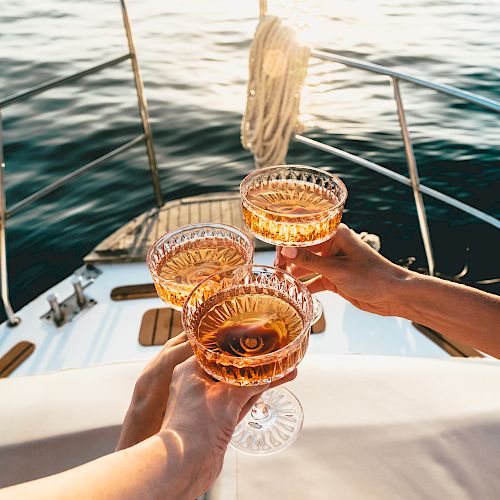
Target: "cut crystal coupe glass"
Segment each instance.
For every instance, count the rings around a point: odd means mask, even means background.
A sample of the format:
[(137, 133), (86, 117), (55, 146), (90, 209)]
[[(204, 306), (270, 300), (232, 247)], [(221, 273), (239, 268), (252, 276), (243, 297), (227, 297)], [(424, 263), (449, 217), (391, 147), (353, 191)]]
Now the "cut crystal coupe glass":
[[(240, 386), (268, 384), (289, 374), (302, 359), (307, 348), (313, 309), (311, 296), (305, 285), (283, 270), (267, 266), (241, 266), (214, 274), (199, 284), (188, 297), (183, 308), (183, 325), (198, 361), (206, 372), (219, 381)], [(238, 450), (254, 454), (268, 454), (284, 449), (295, 440), (302, 426), (303, 414), (300, 403), (291, 392), (281, 387), (268, 389), (237, 427), (231, 443)]]
[(181, 310), (185, 300), (194, 287), (210, 275), (226, 269), (251, 263), (253, 259), (253, 245), (244, 232), (237, 228), (228, 225), (212, 223), (201, 223), (182, 227), (167, 233), (157, 239), (149, 249), (146, 260), (149, 269), (158, 295), (163, 301), (174, 309)]
[[(280, 165), (257, 170), (245, 177), (241, 183), (240, 188), (244, 221), (251, 232), (259, 239), (271, 244), (280, 246), (303, 247), (316, 245), (329, 239), (335, 231), (341, 220), (344, 206), (347, 196), (347, 190), (344, 184), (338, 177), (320, 169), (301, 165)], [(314, 299), (314, 323), (321, 317), (322, 309), (320, 302)]]

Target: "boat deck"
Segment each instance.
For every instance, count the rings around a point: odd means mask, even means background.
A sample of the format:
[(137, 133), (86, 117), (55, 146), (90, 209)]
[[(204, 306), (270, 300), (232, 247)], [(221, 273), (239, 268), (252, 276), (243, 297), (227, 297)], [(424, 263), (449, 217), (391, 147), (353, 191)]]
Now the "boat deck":
[[(0, 359), (15, 356), (19, 363), (11, 366), (3, 376), (31, 375), (58, 370), (140, 359), (150, 359), (161, 347), (161, 341), (144, 341), (146, 337), (163, 338), (170, 330), (157, 335), (148, 326), (149, 316), (164, 308), (153, 287), (145, 262), (146, 253), (152, 242), (167, 231), (183, 225), (202, 222), (214, 222), (230, 224), (244, 229), (238, 192), (226, 192), (189, 197), (168, 202), (162, 206), (148, 211), (121, 227), (97, 246), (85, 259), (96, 275), (84, 292), (94, 306), (80, 313), (72, 320), (60, 327), (47, 320), (49, 306), (45, 296), (40, 296), (17, 312), (22, 321), (19, 326), (10, 329), (6, 323), (0, 324)], [(409, 321), (399, 318), (387, 318), (360, 311), (337, 295), (323, 291), (317, 295), (324, 307), (323, 325), (318, 331), (324, 332), (312, 336), (309, 349), (312, 353), (389, 355), (418, 357), (476, 356), (477, 352), (465, 352), (434, 332), (418, 330)], [(274, 258), (274, 248), (255, 239), (256, 248), (255, 263), (272, 265)], [(74, 293), (71, 276), (46, 292), (58, 296), (60, 300), (67, 300)], [(30, 353), (19, 354), (15, 349), (19, 343), (30, 346)], [(162, 324), (155, 315), (154, 324)]]
[[(225, 223), (247, 231), (243, 223), (239, 192), (220, 192), (183, 198), (165, 203), (161, 208), (154, 208), (135, 218), (120, 228), (94, 248), (92, 252), (85, 257), (85, 261), (93, 263), (124, 262), (135, 262), (144, 261), (148, 249), (155, 240), (168, 231), (185, 225), (199, 223)], [(256, 250), (270, 249), (270, 246), (258, 240), (254, 240)]]
[[(130, 263), (99, 263), (100, 275), (85, 290), (86, 295), (94, 300), (96, 304), (61, 327), (40, 319), (48, 310), (48, 304), (44, 296), (40, 296), (17, 312), (22, 321), (16, 328), (9, 328), (4, 322), (0, 327), (0, 357), (19, 342), (28, 341), (35, 345), (34, 351), (9, 377), (14, 377), (44, 373), (60, 370), (135, 360), (148, 360), (161, 350), (161, 345), (148, 346), (140, 345), (139, 336), (144, 316), (147, 312), (165, 306), (157, 296), (138, 299), (114, 301), (110, 294), (115, 287), (151, 282), (151, 278), (144, 262)], [(415, 329), (411, 322), (400, 318), (382, 317), (359, 310), (337, 295), (329, 292), (322, 292), (317, 295), (325, 308), (326, 331), (311, 336), (308, 354), (366, 354), (399, 356), (448, 358), (449, 354)], [(55, 293), (62, 299), (73, 293), (71, 276), (49, 289), (48, 293)], [(272, 264), (274, 252), (261, 251), (255, 255), (256, 263), (264, 265)]]

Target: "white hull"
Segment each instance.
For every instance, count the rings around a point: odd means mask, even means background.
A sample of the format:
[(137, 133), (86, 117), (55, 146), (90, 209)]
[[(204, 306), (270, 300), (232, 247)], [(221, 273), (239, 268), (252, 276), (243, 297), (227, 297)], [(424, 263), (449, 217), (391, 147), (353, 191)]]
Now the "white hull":
[[(109, 294), (114, 287), (151, 282), (145, 263), (98, 264), (102, 274), (84, 291), (87, 295), (97, 301), (96, 305), (76, 316), (73, 320), (60, 328), (39, 318), (49, 310), (46, 294), (55, 293), (62, 299), (74, 293), (70, 276), (17, 312), (22, 321), (17, 327), (11, 328), (4, 323), (0, 327), (0, 356), (6, 352), (17, 343), (24, 340), (35, 344), (35, 352), (15, 370), (11, 376), (31, 375), (70, 368), (77, 368), (124, 361), (149, 359), (160, 350), (161, 346), (147, 347), (139, 345), (138, 338), (142, 317), (146, 310), (165, 306), (158, 298), (120, 301), (112, 301)], [(449, 357), (444, 351), (417, 331), (409, 321), (397, 318), (385, 318), (358, 310), (341, 298), (331, 293), (325, 292), (319, 295), (324, 307), (327, 328), (325, 332), (311, 336), (309, 352), (313, 354), (364, 354), (432, 357)], [(262, 264), (272, 264), (274, 254), (270, 252), (256, 252), (256, 262)]]

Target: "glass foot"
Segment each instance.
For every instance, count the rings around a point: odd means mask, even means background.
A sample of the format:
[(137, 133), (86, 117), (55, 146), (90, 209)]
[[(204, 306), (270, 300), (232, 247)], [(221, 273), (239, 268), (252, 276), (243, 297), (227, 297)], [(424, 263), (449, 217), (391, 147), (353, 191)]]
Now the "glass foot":
[(320, 301), (313, 295), (312, 294), (313, 309), (311, 325), (313, 325), (319, 321), (323, 313), (323, 307)]
[(295, 441), (303, 424), (303, 411), (299, 400), (288, 390), (281, 387), (266, 390), (261, 397), (236, 428), (230, 445), (239, 451), (250, 454), (271, 454), (285, 449)]

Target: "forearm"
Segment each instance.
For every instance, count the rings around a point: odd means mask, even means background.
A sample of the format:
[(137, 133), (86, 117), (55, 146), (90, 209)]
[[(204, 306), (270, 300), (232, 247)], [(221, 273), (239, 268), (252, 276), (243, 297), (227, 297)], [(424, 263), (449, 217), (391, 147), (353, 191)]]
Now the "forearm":
[(142, 499), (171, 498), (182, 499), (195, 497), (190, 491), (190, 474), (187, 467), (182, 470), (183, 460), (181, 445), (173, 436), (156, 435), (129, 449), (111, 454), (78, 467), (56, 475), (22, 484), (0, 491), (0, 500), (28, 499), (48, 499), (53, 500), (71, 498), (90, 498), (94, 500), (105, 499)]
[(395, 315), (403, 317), (428, 327), (450, 338), (478, 349), (496, 357), (500, 357), (500, 297), (463, 285), (410, 272), (405, 280), (400, 280), (398, 284), (391, 289), (391, 309)]

